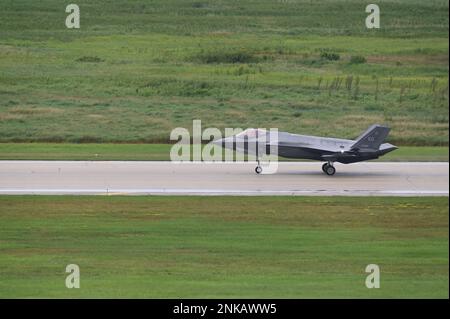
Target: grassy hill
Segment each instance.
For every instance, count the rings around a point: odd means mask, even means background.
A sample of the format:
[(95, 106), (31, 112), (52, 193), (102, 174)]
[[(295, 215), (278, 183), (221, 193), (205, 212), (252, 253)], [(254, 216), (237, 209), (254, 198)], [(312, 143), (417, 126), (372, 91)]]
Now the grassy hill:
[(328, 135), (353, 138), (373, 122), (388, 123), (393, 129), (389, 141), (401, 145), (448, 146), (448, 1), (378, 1), (381, 12), (381, 30), (365, 29), (365, 3), (361, 1), (297, 1), (293, 0), (199, 1), (169, 0), (159, 1), (77, 1), (81, 11), (81, 28), (77, 30), (65, 28), (65, 4), (55, 0), (38, 1), (2, 1), (0, 16), (0, 142), (166, 142), (172, 129), (179, 126), (190, 128), (193, 119), (201, 119), (204, 127), (273, 127), (298, 133)]

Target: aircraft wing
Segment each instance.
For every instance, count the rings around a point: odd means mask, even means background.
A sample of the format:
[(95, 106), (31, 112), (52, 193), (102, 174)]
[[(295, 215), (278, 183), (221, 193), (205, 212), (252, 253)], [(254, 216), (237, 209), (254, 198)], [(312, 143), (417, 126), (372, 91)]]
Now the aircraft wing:
[(356, 156), (358, 155), (352, 152), (335, 152), (337, 153), (323, 155), (320, 157), (322, 157), (324, 161), (336, 161), (346, 159), (350, 159), (358, 157)]

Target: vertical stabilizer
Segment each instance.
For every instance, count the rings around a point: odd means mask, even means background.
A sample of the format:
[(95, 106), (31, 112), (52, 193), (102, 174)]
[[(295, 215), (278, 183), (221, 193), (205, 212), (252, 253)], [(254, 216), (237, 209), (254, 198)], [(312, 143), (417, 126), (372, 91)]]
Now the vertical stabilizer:
[(366, 131), (357, 138), (355, 144), (352, 145), (351, 150), (367, 150), (372, 151), (379, 150), (380, 145), (384, 142), (389, 133), (390, 129), (389, 127), (377, 124), (373, 124), (375, 125), (370, 126)]

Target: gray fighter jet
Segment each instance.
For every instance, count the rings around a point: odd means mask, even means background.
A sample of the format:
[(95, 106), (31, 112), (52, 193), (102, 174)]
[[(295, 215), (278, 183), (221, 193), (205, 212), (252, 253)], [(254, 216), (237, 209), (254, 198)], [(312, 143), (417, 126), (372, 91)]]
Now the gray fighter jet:
[(266, 155), (274, 154), (282, 157), (289, 158), (314, 160), (326, 162), (322, 165), (323, 172), (328, 175), (334, 175), (336, 170), (333, 164), (337, 162), (346, 164), (375, 159), (398, 148), (390, 143), (383, 143), (389, 133), (390, 128), (386, 126), (376, 124), (371, 126), (355, 140), (322, 137), (293, 134), (286, 132), (274, 132), (261, 129), (248, 129), (238, 134), (214, 141), (214, 144), (243, 153), (255, 155), (258, 164), (254, 171), (258, 174), (262, 173), (262, 168), (260, 164), (260, 159), (263, 154)]

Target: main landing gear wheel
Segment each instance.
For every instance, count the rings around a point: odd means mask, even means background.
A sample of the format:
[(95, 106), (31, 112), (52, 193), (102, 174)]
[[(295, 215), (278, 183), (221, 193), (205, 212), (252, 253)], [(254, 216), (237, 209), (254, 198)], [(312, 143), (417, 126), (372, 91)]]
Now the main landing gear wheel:
[(336, 170), (333, 166), (329, 165), (328, 165), (325, 172), (327, 175), (331, 176), (335, 174)]
[(332, 164), (330, 163), (326, 163), (322, 165), (322, 169), (327, 175), (331, 176), (335, 174), (336, 170)]

